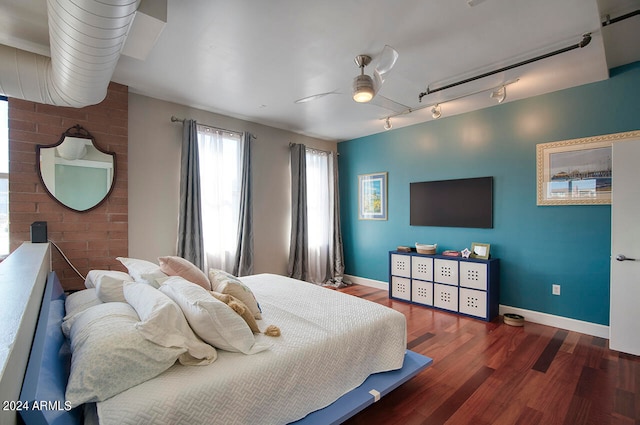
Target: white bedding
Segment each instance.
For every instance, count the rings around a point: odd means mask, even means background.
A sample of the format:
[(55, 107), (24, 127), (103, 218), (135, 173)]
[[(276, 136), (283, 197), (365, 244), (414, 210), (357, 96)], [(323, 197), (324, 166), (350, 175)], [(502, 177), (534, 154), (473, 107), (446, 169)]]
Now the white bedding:
[(208, 366), (185, 366), (177, 364), (157, 377), (97, 404), (100, 425), (123, 424), (283, 424), (297, 420), (318, 409), (325, 407), (347, 392), (357, 387), (372, 373), (398, 369), (402, 366), (406, 345), (405, 315), (381, 305), (338, 292), (277, 275), (263, 274), (240, 278), (253, 290), (262, 310), (263, 320), (258, 323), (263, 331), (270, 323), (281, 328), (282, 336), (275, 338), (257, 334), (258, 340), (273, 343), (270, 349), (254, 355), (248, 355), (218, 350), (218, 359)]

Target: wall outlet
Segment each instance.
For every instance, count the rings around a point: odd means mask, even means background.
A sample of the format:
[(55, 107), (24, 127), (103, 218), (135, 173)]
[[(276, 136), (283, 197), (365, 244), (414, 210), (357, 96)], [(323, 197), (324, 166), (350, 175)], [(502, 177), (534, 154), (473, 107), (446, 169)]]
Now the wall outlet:
[(553, 295), (557, 295), (559, 296), (561, 292), (561, 289), (559, 284), (552, 284), (552, 293)]

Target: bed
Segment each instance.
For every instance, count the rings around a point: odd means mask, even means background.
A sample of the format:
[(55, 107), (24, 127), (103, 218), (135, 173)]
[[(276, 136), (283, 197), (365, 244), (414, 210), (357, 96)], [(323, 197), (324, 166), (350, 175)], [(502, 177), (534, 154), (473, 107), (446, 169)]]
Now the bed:
[(278, 424), (283, 423), (318, 424), (340, 423), (379, 399), (430, 365), (430, 358), (406, 350), (405, 316), (392, 310), (358, 298), (285, 277), (269, 274), (240, 278), (254, 293), (262, 311), (262, 323), (277, 324), (283, 334), (279, 337), (256, 336), (256, 343), (268, 344), (268, 349), (250, 355), (217, 350), (216, 361), (204, 366), (187, 366), (177, 363), (159, 375), (97, 403), (90, 403), (71, 409), (65, 397), (70, 361), (69, 343), (59, 328), (64, 315), (65, 296), (54, 272), (47, 279), (41, 309), (19, 403), (16, 408), (26, 424), (75, 424), (87, 421), (105, 425), (119, 423), (169, 423)]

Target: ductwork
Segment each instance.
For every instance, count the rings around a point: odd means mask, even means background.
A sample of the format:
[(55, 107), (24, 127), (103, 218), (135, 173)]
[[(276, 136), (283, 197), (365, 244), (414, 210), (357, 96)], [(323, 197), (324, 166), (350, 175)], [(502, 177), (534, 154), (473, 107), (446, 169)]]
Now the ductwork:
[(47, 0), (51, 58), (0, 44), (0, 94), (10, 97), (46, 104), (79, 108), (99, 103), (105, 98), (108, 86), (116, 66), (140, 0)]

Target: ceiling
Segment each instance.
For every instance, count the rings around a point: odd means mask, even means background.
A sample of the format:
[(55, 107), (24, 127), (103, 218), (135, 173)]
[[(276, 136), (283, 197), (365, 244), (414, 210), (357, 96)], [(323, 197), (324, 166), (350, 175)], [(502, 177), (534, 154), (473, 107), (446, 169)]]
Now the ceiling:
[[(431, 106), (440, 102), (443, 117), (497, 105), (489, 96), (492, 90), (511, 80), (504, 103), (608, 78), (609, 68), (640, 60), (640, 15), (603, 28), (601, 24), (607, 14), (614, 18), (639, 9), (640, 0), (328, 0), (316, 2), (289, 0), (254, 1), (168, 0), (166, 23), (144, 61), (122, 54), (111, 80), (129, 86), (129, 91), (318, 138), (342, 141), (381, 132), (388, 116), (394, 129), (431, 120)], [(2, 0), (0, 7), (0, 44), (49, 55), (46, 0)], [(374, 57), (388, 44), (397, 50), (400, 56), (372, 104), (358, 104), (351, 99), (351, 81), (359, 72), (353, 58), (363, 53)], [(586, 32), (593, 36), (587, 46), (428, 95), (419, 100), (420, 93), (546, 54), (579, 43)], [(295, 99), (326, 92), (336, 92), (314, 101), (296, 104)], [(364, 69), (371, 75), (372, 65)]]

